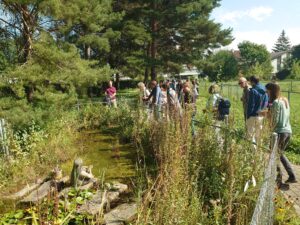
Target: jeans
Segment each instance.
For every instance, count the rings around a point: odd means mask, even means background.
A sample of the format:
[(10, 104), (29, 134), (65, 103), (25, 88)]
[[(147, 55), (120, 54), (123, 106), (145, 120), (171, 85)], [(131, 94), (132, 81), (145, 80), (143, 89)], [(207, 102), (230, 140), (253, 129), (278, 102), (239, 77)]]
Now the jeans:
[[(295, 179), (295, 175), (291, 166), (291, 164), (287, 158), (284, 154), (284, 152), (290, 140), (291, 136), (291, 134), (289, 133), (278, 133), (278, 148), (280, 159), (281, 162), (289, 176), (289, 178), (294, 179)], [(281, 171), (279, 163), (278, 162), (277, 169), (277, 178), (276, 180), (278, 185), (282, 183), (282, 171)]]

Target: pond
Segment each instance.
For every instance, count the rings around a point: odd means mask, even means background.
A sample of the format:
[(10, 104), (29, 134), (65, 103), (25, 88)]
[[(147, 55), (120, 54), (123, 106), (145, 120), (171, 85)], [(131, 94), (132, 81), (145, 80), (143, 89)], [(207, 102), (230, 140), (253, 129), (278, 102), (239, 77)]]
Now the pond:
[[(132, 145), (128, 144), (123, 144), (119, 143), (118, 138), (111, 135), (104, 134), (97, 130), (93, 130), (89, 131), (82, 131), (79, 136), (78, 147), (83, 146), (83, 150), (76, 157), (80, 157), (83, 161), (83, 165), (87, 166), (91, 165), (93, 166), (92, 171), (93, 175), (101, 181), (106, 182), (116, 180), (122, 182), (128, 183), (129, 180), (135, 176), (135, 166), (136, 152)], [(15, 210), (19, 208), (17, 202), (8, 200), (4, 200), (6, 201), (0, 202), (0, 218), (2, 213), (4, 213)], [(60, 166), (63, 171), (63, 175), (70, 175), (72, 169), (73, 163), (73, 159)], [(22, 187), (17, 188), (20, 190)]]
[[(103, 134), (96, 130), (91, 131), (84, 131), (80, 136), (80, 140), (79, 140), (84, 147), (84, 152), (77, 156), (83, 160), (83, 164), (87, 166), (93, 165), (92, 172), (96, 178), (103, 179), (103, 177), (105, 181), (117, 180), (121, 181), (129, 178), (135, 176), (135, 160), (136, 152), (133, 147), (129, 144), (123, 144), (119, 143), (118, 138), (108, 135)], [(73, 161), (69, 161), (61, 166), (63, 170), (64, 174), (70, 174), (73, 166)]]

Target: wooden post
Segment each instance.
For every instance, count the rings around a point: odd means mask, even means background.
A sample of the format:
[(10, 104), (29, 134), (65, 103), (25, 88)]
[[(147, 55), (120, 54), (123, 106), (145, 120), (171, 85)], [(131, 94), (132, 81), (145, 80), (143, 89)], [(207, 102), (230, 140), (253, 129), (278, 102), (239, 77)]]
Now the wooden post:
[(288, 99), (289, 103), (291, 103), (290, 98), (291, 97), (290, 94), (291, 96), (291, 91), (289, 89), (288, 91)]
[(0, 139), (1, 149), (3, 153), (7, 155), (9, 154), (9, 150), (7, 144), (7, 137), (6, 130), (5, 125), (6, 127), (5, 121), (4, 119), (0, 119)]
[(78, 186), (78, 182), (81, 171), (82, 166), (83, 162), (81, 158), (79, 158), (75, 160), (73, 166), (71, 174), (71, 185), (75, 188), (79, 187)]

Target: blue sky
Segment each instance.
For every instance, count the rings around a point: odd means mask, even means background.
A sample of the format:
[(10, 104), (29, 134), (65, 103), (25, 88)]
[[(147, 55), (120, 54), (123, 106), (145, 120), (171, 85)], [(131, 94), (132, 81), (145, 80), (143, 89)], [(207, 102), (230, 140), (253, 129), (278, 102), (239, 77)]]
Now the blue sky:
[(226, 48), (231, 49), (237, 49), (237, 44), (245, 40), (248, 40), (260, 44), (265, 44), (269, 50), (271, 50), (279, 35), (283, 29), (286, 31), (286, 35), (290, 38), (292, 45), (300, 44), (300, 0), (222, 0), (220, 7), (214, 10), (212, 17), (218, 22), (222, 23), (224, 28), (230, 27), (233, 28), (233, 35), (235, 38), (234, 42)]

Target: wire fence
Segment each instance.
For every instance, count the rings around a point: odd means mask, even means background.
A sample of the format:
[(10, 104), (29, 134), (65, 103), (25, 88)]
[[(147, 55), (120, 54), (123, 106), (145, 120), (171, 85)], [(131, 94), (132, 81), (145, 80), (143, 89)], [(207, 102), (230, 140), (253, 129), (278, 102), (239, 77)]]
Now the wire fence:
[(257, 200), (255, 209), (252, 218), (250, 225), (273, 225), (274, 219), (274, 202), (276, 183), (276, 172), (278, 153), (277, 149), (278, 147), (278, 136), (275, 132), (272, 136), (271, 145), (271, 153), (267, 167), (265, 171), (263, 184), (262, 185), (259, 196)]

